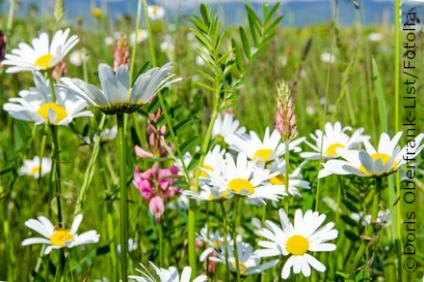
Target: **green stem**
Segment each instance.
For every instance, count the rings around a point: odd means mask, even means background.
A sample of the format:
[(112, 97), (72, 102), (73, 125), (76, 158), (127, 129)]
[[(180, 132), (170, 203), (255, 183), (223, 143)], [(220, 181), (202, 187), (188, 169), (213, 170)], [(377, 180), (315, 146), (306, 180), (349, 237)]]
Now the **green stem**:
[(137, 46), (137, 38), (140, 27), (141, 9), (142, 5), (142, 1), (138, 0), (137, 10), (136, 23), (135, 35), (136, 39), (133, 41), (131, 59), (130, 63), (129, 78), (129, 85), (131, 86), (133, 82), (134, 71), (136, 54)]
[(241, 281), (240, 276), (240, 267), (238, 251), (237, 238), (236, 225), (237, 227), (237, 218), (238, 214), (237, 211), (239, 211), (239, 204), (241, 203), (239, 198), (236, 196), (234, 203), (236, 207), (233, 221), (232, 230), (232, 236), (234, 248), (234, 256), (236, 264), (237, 282), (239, 282)]
[[(289, 193), (289, 179), (290, 175), (289, 170), (289, 154), (290, 156), (289, 147), (289, 140), (290, 139), (286, 138), (285, 143), (285, 178), (286, 184), (285, 182), (286, 188), (286, 192)], [(287, 215), (289, 211), (289, 203), (288, 199), (286, 199), (285, 204), (285, 208)], [(288, 130), (290, 130), (289, 128)]]
[(164, 253), (163, 248), (164, 250), (163, 235), (163, 231), (162, 222), (160, 223), (156, 223), (157, 225), (158, 230), (159, 244), (159, 265), (160, 267), (164, 267)]
[(226, 277), (225, 281), (231, 281), (229, 280), (230, 274), (229, 266), (228, 251), (227, 232), (227, 226), (226, 213), (223, 201), (219, 201), (220, 206), (222, 214), (223, 220), (224, 231), (223, 235), (224, 245), (225, 261), (226, 269), (225, 277)]
[[(58, 219), (58, 224), (61, 229), (63, 226), (63, 220), (61, 198), (61, 179), (60, 156), (60, 152), (58, 136), (58, 127), (54, 125), (50, 125), (51, 132), (52, 136), (53, 146), (53, 165), (51, 181), (51, 185), (56, 187), (56, 196)], [(65, 264), (65, 257), (64, 250), (61, 248), (60, 253), (59, 266), (57, 267), (56, 274), (56, 281), (61, 281)]]
[(150, 23), (150, 18), (148, 12), (147, 1), (145, 0), (143, 0), (143, 3), (144, 15), (146, 27), (148, 34), (149, 49), (150, 53), (151, 61), (153, 67), (157, 66), (155, 51), (153, 41), (152, 31)]
[[(84, 180), (75, 206), (74, 215), (81, 213), (83, 207), (83, 203), (85, 199), (87, 192), (91, 182), (94, 175), (96, 161), (100, 150), (100, 144), (101, 140), (100, 135), (99, 135), (94, 144), (93, 149), (86, 171), (85, 170)], [(102, 115), (102, 117), (99, 126), (99, 133), (103, 129), (106, 117), (106, 115)]]
[(120, 175), (119, 179), (120, 189), (120, 230), (121, 252), (120, 260), (121, 262), (121, 280), (124, 282), (128, 282), (128, 277), (127, 273), (128, 269), (128, 199), (128, 194), (126, 182), (126, 136), (124, 126), (124, 116), (122, 113), (118, 113), (117, 116), (118, 138), (118, 156), (120, 168), (119, 167)]
[(6, 32), (7, 32), (9, 36), (9, 32), (10, 33), (12, 28), (14, 15), (15, 9), (15, 4), (16, 0), (10, 0), (9, 3), (8, 20), (7, 18)]

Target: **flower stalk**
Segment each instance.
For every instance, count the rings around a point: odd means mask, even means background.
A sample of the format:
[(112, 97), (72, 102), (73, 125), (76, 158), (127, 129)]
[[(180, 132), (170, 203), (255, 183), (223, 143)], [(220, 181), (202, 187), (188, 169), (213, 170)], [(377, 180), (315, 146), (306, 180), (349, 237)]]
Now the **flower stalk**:
[(120, 232), (121, 254), (119, 259), (121, 262), (121, 280), (124, 282), (128, 281), (128, 194), (126, 182), (126, 137), (124, 123), (124, 114), (118, 112), (117, 116), (118, 138), (118, 151), (119, 169), (120, 177), (119, 175), (120, 197)]

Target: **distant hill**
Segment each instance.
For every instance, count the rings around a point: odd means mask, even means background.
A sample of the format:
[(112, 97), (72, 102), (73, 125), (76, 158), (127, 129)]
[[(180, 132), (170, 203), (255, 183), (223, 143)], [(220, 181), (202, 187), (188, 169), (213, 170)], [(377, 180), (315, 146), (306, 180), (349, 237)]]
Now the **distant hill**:
[[(305, 26), (324, 22), (328, 22), (331, 18), (331, 8), (329, 2), (334, 3), (334, 1), (324, 0), (284, 0), (280, 11), (286, 16), (282, 24), (292, 26)], [(354, 8), (350, 0), (339, 0), (340, 6), (340, 13), (339, 17), (341, 25), (350, 25), (360, 18), (364, 24), (378, 24), (382, 23), (391, 24), (393, 21), (393, 1), (383, 0), (358, 0), (361, 6), (360, 13)], [(168, 21), (174, 23), (183, 21), (187, 17), (198, 11), (198, 4), (202, 1), (194, 0), (159, 0), (165, 7)], [(205, 0), (213, 4), (226, 25), (240, 24), (244, 19), (244, 12), (243, 3), (239, 1), (223, 0), (221, 1)], [(65, 0), (66, 12), (66, 18), (73, 23), (78, 17), (86, 18), (90, 18), (91, 6), (96, 5), (100, 7), (104, 7), (106, 1), (99, 0), (95, 1), (83, 0)], [(109, 0), (106, 7), (112, 20), (123, 15), (135, 15), (136, 0)], [(39, 15), (51, 13), (53, 0), (21, 0), (19, 3), (19, 10), (18, 14), (25, 15), (31, 5), (38, 7)], [(424, 3), (412, 3), (404, 5), (405, 10), (417, 5), (417, 10), (421, 18), (424, 18)], [(0, 9), (4, 14), (7, 10), (7, 1), (0, 1)], [(261, 5), (258, 0), (251, 4), (255, 9), (259, 10)]]

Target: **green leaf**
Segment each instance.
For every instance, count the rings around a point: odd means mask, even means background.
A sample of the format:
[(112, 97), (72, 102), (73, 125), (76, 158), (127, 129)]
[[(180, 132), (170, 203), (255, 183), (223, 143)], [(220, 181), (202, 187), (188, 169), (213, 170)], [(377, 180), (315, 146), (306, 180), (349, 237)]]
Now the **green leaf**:
[(245, 53), (248, 59), (249, 58), (251, 57), (249, 42), (245, 31), (242, 26), (241, 28), (240, 26), (239, 30), (240, 36), (242, 43), (243, 48)]

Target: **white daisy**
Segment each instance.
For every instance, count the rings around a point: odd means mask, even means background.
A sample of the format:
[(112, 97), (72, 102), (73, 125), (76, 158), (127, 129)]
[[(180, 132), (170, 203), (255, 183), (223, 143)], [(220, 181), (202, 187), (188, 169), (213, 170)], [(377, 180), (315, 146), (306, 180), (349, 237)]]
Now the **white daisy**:
[[(234, 149), (239, 152), (243, 152), (252, 160), (260, 162), (268, 162), (272, 161), (277, 158), (281, 157), (285, 152), (285, 144), (281, 142), (281, 136), (277, 130), (274, 130), (270, 135), (270, 129), (266, 128), (263, 141), (258, 136), (254, 131), (250, 131), (250, 135), (244, 135), (234, 134), (228, 137), (226, 141)], [(289, 147), (289, 151), (301, 152), (301, 149), (298, 145), (303, 142), (304, 138), (300, 138), (290, 142)]]
[(76, 66), (80, 66), (88, 60), (88, 54), (86, 50), (84, 49), (81, 49), (74, 51), (70, 54), (69, 58), (69, 62), (73, 65)]
[[(208, 229), (205, 225), (201, 230), (199, 234), (196, 239), (201, 241), (206, 244), (206, 248), (201, 254), (199, 257), (199, 261), (203, 262), (207, 259), (209, 255), (213, 253), (217, 253), (225, 250), (224, 238), (220, 235), (219, 231), (215, 230), (214, 232), (210, 231), (208, 235)], [(229, 234), (227, 234), (227, 242), (231, 242), (231, 238)]]
[(43, 216), (40, 216), (36, 219), (30, 219), (25, 222), (26, 226), (42, 235), (45, 238), (35, 237), (26, 239), (22, 242), (22, 246), (26, 246), (34, 244), (42, 244), (47, 245), (45, 252), (45, 254), (49, 254), (52, 249), (70, 248), (86, 244), (97, 243), (99, 240), (100, 235), (95, 230), (91, 230), (78, 235), (76, 232), (83, 218), (82, 214), (78, 214), (75, 218), (73, 222), (70, 230), (61, 227), (57, 228), (54, 227), (50, 220)]
[(212, 187), (208, 185), (202, 184), (201, 184), (198, 192), (196, 192), (189, 190), (185, 190), (183, 191), (183, 195), (196, 200), (199, 201), (216, 201), (223, 200), (231, 198), (234, 195), (231, 193), (226, 189), (225, 189), (218, 187)]
[(287, 190), (286, 169), (285, 160), (276, 160), (270, 164), (268, 168), (271, 172), (278, 172), (278, 174), (273, 177), (269, 179), (270, 184), (278, 187), (285, 192), (291, 195), (301, 196), (301, 194), (298, 190), (298, 188), (306, 189), (310, 189), (310, 183), (307, 181), (302, 179), (301, 169), (306, 162), (302, 162), (296, 169), (289, 174), (289, 179), (288, 188)]
[(251, 199), (255, 199), (260, 201), (267, 200), (271, 200), (275, 201), (279, 199), (282, 193), (281, 189), (272, 185), (268, 185), (267, 181), (275, 175), (270, 173), (270, 171), (256, 166), (256, 163), (248, 160), (245, 153), (239, 153), (235, 162), (231, 154), (227, 153), (224, 159), (218, 162), (216, 169), (214, 171), (204, 170), (209, 176), (210, 181), (209, 185), (221, 191), (225, 190), (234, 195), (245, 196)]
[(270, 221), (265, 222), (266, 227), (258, 231), (259, 235), (269, 240), (267, 241), (259, 241), (259, 246), (265, 248), (254, 253), (261, 257), (286, 256), (290, 256), (283, 266), (281, 277), (286, 280), (289, 277), (292, 267), (295, 274), (302, 272), (304, 276), (309, 277), (311, 274), (311, 267), (320, 272), (324, 272), (327, 268), (321, 263), (307, 252), (328, 252), (336, 250), (336, 245), (327, 242), (338, 237), (338, 231), (334, 229), (334, 223), (330, 222), (320, 228), (327, 216), (308, 210), (303, 216), (301, 210), (295, 210), (294, 226), (289, 220), (284, 210), (280, 208), (279, 213), (281, 227)]
[(334, 54), (327, 52), (323, 52), (320, 57), (322, 62), (327, 63), (331, 63), (331, 64), (336, 62), (336, 56)]
[(97, 140), (99, 137), (102, 142), (107, 142), (116, 139), (117, 135), (117, 127), (116, 125), (111, 128), (107, 128), (101, 131), (100, 134), (95, 134), (91, 139), (89, 136), (85, 136), (84, 139), (84, 140), (87, 144), (91, 144)]
[(144, 41), (148, 38), (148, 32), (146, 30), (142, 29), (141, 29), (136, 33), (137, 32), (132, 32), (130, 35), (129, 40), (131, 45), (135, 43), (135, 40), (138, 44)]
[(24, 160), (23, 164), (19, 170), (19, 175), (24, 175), (31, 176), (37, 180), (40, 176), (40, 171), (41, 173), (41, 177), (49, 173), (50, 173), (52, 166), (52, 162), (50, 158), (42, 158), (42, 160), (37, 156), (36, 155), (33, 159), (25, 160)]
[(86, 106), (86, 102), (72, 94), (70, 91), (55, 86), (56, 101), (54, 101), (50, 86), (48, 80), (44, 79), (42, 75), (38, 72), (34, 72), (34, 79), (35, 87), (25, 90), (19, 92), (19, 98), (10, 98), (8, 103), (4, 104), (3, 109), (9, 113), (12, 117), (16, 119), (34, 122), (37, 125), (43, 124), (66, 125), (72, 122), (74, 118), (83, 117), (91, 117), (93, 114), (89, 111), (84, 111)]
[(218, 164), (224, 158), (225, 150), (223, 149), (218, 145), (211, 150), (206, 154), (203, 164), (200, 168), (201, 170), (200, 177), (202, 178), (206, 178), (207, 180), (208, 176), (207, 171), (214, 171), (214, 169)]
[(373, 32), (368, 35), (368, 40), (371, 42), (379, 42), (383, 40), (384, 39), (384, 35), (382, 33), (374, 32)]
[(347, 149), (351, 149), (369, 139), (370, 137), (362, 134), (363, 128), (358, 129), (353, 132), (351, 136), (346, 133), (352, 131), (352, 127), (342, 127), (340, 122), (336, 122), (333, 126), (330, 122), (325, 124), (325, 129), (324, 133), (319, 129), (314, 132), (316, 133), (310, 135), (314, 142), (313, 144), (305, 140), (305, 142), (309, 147), (313, 149), (313, 152), (303, 152), (299, 155), (304, 158), (310, 160), (317, 160), (321, 159), (321, 147), (322, 149), (322, 159), (331, 159), (339, 157), (338, 150), (342, 148)]
[(155, 273), (151, 273), (142, 263), (140, 265), (142, 269), (138, 269), (135, 271), (140, 272), (141, 276), (129, 276), (129, 278), (134, 280), (138, 282), (191, 282), (189, 281), (196, 282), (202, 282), (207, 281), (207, 276), (201, 275), (196, 278), (192, 280), (190, 279), (191, 275), (191, 268), (187, 266), (183, 268), (183, 270), (180, 277), (178, 270), (174, 267), (170, 267), (167, 269), (162, 268), (158, 268), (156, 265), (151, 262), (149, 262)]
[(235, 134), (241, 135), (245, 133), (246, 129), (245, 128), (240, 126), (240, 122), (236, 119), (234, 118), (232, 114), (228, 113), (226, 113), (222, 115), (220, 114), (215, 121), (212, 132), (212, 136), (216, 138), (216, 137), (220, 137), (223, 138), (227, 143), (226, 139), (231, 136)]
[(98, 70), (101, 89), (98, 88), (79, 79), (63, 78), (61, 80), (60, 86), (70, 90), (75, 94), (86, 100), (92, 105), (98, 108), (103, 112), (107, 114), (126, 113), (130, 113), (137, 110), (147, 103), (151, 101), (156, 94), (164, 88), (179, 80), (174, 78), (174, 74), (171, 74), (172, 64), (169, 63), (159, 68), (153, 68), (142, 74), (135, 80), (133, 87), (129, 87), (129, 71), (127, 66), (121, 65), (115, 74), (111, 67), (105, 64), (100, 64)]
[(64, 31), (60, 30), (56, 31), (50, 44), (49, 41), (49, 37), (47, 33), (41, 33), (39, 37), (32, 40), (32, 47), (26, 43), (20, 43), (19, 48), (11, 50), (11, 54), (6, 54), (5, 60), (0, 63), (7, 66), (11, 66), (5, 71), (9, 73), (14, 73), (22, 71), (31, 71), (46, 70), (53, 67), (62, 60), (73, 47), (80, 41), (76, 35), (69, 36), (70, 30), (69, 28)]
[(344, 160), (331, 160), (325, 163), (323, 168), (319, 173), (320, 178), (333, 174), (346, 175), (352, 174), (365, 177), (372, 177), (388, 175), (396, 171), (409, 160), (414, 160), (424, 147), (424, 145), (420, 145), (424, 137), (424, 134), (420, 134), (412, 141), (416, 149), (410, 148), (406, 146), (401, 149), (397, 144), (402, 136), (402, 132), (399, 132), (391, 139), (387, 133), (382, 133), (379, 141), (378, 150), (373, 147), (367, 139), (364, 143), (366, 150), (357, 151), (341, 149), (338, 151), (340, 155)]
[[(241, 276), (247, 276), (260, 273), (274, 266), (278, 263), (278, 260), (274, 260), (261, 264), (261, 258), (254, 254), (252, 246), (250, 244), (243, 242), (240, 235), (236, 238), (237, 244), (238, 258), (240, 273)], [(230, 239), (228, 249), (228, 261), (229, 267), (231, 271), (236, 272), (237, 269), (234, 244)], [(225, 253), (221, 250), (220, 252), (217, 252), (217, 256), (211, 257), (210, 260), (226, 264)]]
[(158, 5), (148, 5), (148, 14), (150, 18), (150, 19), (154, 21), (163, 19), (165, 15), (165, 11), (164, 8)]

